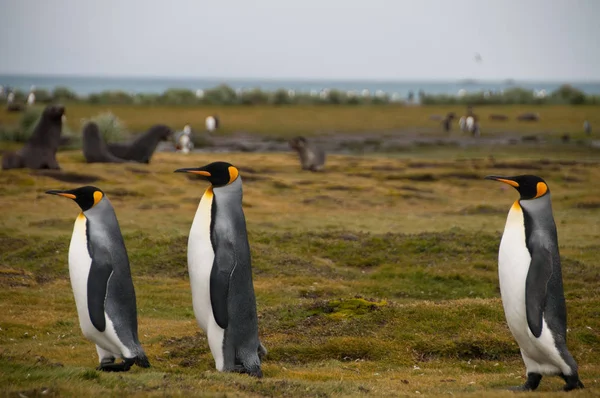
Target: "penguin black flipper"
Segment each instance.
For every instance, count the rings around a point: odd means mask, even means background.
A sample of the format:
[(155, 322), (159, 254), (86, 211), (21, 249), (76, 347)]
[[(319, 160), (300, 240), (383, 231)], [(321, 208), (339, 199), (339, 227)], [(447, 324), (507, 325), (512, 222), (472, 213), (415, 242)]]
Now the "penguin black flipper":
[(233, 243), (229, 240), (216, 240), (216, 245), (215, 256), (210, 277), (210, 295), (213, 314), (216, 322), (221, 328), (226, 329), (228, 325), (228, 300), (230, 279), (234, 272), (237, 264), (237, 260)]
[[(109, 279), (113, 272), (113, 267), (109, 262), (92, 259), (90, 270), (87, 283), (87, 288), (88, 310), (91, 322), (95, 328), (101, 332), (104, 332), (106, 327), (105, 312), (105, 301), (107, 293)], [(95, 252), (93, 257), (110, 258), (109, 254), (99, 256)]]
[(536, 242), (532, 242), (531, 257), (531, 261), (526, 280), (526, 294), (525, 298), (527, 322), (531, 333), (538, 339), (542, 333), (543, 315), (546, 306), (547, 292), (547, 286), (553, 272), (553, 257), (551, 251), (544, 246)]

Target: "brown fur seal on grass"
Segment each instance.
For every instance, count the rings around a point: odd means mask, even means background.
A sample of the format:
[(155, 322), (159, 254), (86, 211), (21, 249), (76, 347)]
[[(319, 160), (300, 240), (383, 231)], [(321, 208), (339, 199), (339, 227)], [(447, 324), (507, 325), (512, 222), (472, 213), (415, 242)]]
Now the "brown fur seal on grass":
[(100, 133), (98, 125), (93, 122), (89, 122), (84, 126), (83, 133), (83, 153), (87, 163), (123, 163), (128, 161), (118, 158), (110, 153)]
[(298, 136), (289, 141), (289, 146), (298, 153), (303, 171), (304, 170), (310, 170), (314, 172), (324, 170), (325, 160), (326, 157), (325, 152), (321, 149), (308, 142), (304, 137)]
[(539, 114), (535, 113), (527, 112), (528, 113), (523, 113), (517, 116), (517, 120), (522, 121), (539, 121), (540, 117), (539, 118)]
[(56, 153), (60, 144), (62, 128), (62, 118), (65, 112), (64, 106), (58, 105), (50, 105), (45, 108), (39, 121), (34, 130), (33, 134), (23, 148), (15, 152), (8, 152), (3, 155), (2, 164), (3, 169), (23, 168), (38, 169), (61, 169), (56, 159)]
[(158, 124), (153, 126), (145, 133), (140, 135), (133, 141), (129, 143), (112, 143), (107, 144), (108, 149), (111, 154), (119, 158), (126, 160), (131, 160), (142, 163), (149, 163), (152, 156), (159, 142), (168, 140), (173, 132), (168, 126)]

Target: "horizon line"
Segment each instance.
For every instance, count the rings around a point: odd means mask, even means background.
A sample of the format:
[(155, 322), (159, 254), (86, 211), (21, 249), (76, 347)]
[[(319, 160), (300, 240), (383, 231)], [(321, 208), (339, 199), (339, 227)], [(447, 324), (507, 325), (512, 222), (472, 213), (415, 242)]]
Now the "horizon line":
[(507, 82), (536, 83), (540, 82), (547, 83), (600, 83), (600, 79), (568, 79), (556, 78), (540, 80), (541, 79), (527, 78), (522, 79), (512, 78), (481, 79), (465, 77), (459, 78), (376, 78), (363, 77), (337, 78), (320, 77), (316, 78), (302, 77), (223, 77), (207, 76), (203, 77), (197, 76), (171, 76), (149, 75), (105, 75), (65, 74), (57, 73), (53, 74), (37, 73), (0, 72), (0, 76), (26, 77), (63, 78), (100, 78), (123, 79), (142, 79), (181, 80), (247, 81), (271, 81), (275, 82), (286, 81), (317, 82), (322, 82), (326, 81), (331, 82), (383, 82), (387, 83), (392, 82), (461, 82), (465, 83), (494, 82)]

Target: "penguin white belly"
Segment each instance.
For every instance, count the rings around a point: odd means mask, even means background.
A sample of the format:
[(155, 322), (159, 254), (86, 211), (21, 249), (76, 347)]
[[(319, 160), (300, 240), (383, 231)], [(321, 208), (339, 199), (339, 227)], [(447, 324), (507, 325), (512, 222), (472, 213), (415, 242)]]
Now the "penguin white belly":
[(218, 370), (222, 370), (224, 365), (223, 348), (224, 330), (216, 322), (212, 310), (210, 294), (210, 276), (215, 255), (210, 239), (211, 212), (213, 196), (212, 188), (208, 188), (201, 200), (191, 228), (188, 244), (188, 269), (190, 280), (194, 313), (199, 325), (207, 335), (209, 345)]
[(499, 254), (499, 278), (502, 301), (507, 322), (510, 329), (519, 346), (528, 371), (543, 374), (570, 373), (569, 369), (556, 348), (552, 334), (548, 328), (544, 318), (542, 332), (538, 339), (530, 331), (527, 320), (525, 295), (526, 291), (526, 280), (531, 261), (531, 257), (526, 245), (523, 211), (516, 203), (510, 210), (500, 245)]
[(113, 323), (105, 313), (106, 327), (104, 332), (101, 332), (95, 328), (90, 319), (87, 300), (87, 283), (92, 261), (87, 248), (86, 223), (86, 217), (80, 214), (76, 220), (69, 249), (69, 271), (71, 283), (76, 304), (81, 329), (85, 337), (89, 339), (105, 350), (111, 352), (117, 357), (124, 356), (130, 358), (132, 357), (130, 350), (121, 343), (117, 336)]

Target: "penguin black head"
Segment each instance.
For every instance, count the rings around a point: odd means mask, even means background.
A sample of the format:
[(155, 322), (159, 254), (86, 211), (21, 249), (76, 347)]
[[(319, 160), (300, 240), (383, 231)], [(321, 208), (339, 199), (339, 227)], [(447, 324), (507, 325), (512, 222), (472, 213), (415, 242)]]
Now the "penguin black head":
[(229, 163), (220, 161), (218, 162), (214, 162), (198, 168), (184, 168), (175, 170), (175, 172), (184, 172), (196, 174), (206, 179), (215, 187), (221, 187), (229, 184), (235, 181), (239, 175), (239, 170), (234, 166)]
[(79, 205), (83, 212), (88, 210), (101, 201), (104, 196), (103, 191), (96, 187), (92, 186), (85, 186), (71, 190), (50, 190), (45, 193), (62, 196), (72, 199)]
[(540, 177), (532, 175), (522, 175), (509, 177), (489, 175), (484, 178), (486, 179), (500, 181), (513, 186), (520, 194), (520, 199), (525, 200), (534, 199), (543, 196), (549, 192), (549, 188), (545, 181)]

